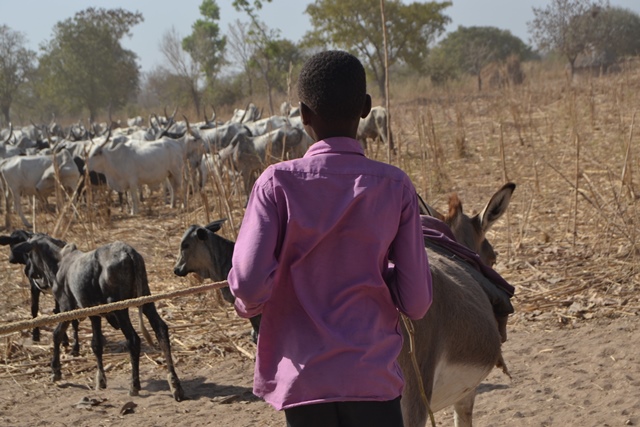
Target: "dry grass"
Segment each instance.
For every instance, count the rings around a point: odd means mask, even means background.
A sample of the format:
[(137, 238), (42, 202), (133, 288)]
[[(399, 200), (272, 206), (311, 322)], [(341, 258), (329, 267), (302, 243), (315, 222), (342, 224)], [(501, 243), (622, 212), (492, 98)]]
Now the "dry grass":
[[(396, 91), (413, 95), (392, 101), (393, 131), (400, 153), (391, 161), (409, 173), (420, 193), (435, 207), (443, 210), (449, 193), (457, 192), (468, 211), (479, 210), (506, 180), (518, 184), (507, 215), (489, 235), (500, 255), (496, 269), (516, 287), (514, 322), (549, 319), (567, 322), (593, 317), (638, 315), (640, 310), (637, 232), (637, 198), (638, 132), (633, 131), (636, 110), (640, 103), (640, 66), (630, 66), (623, 73), (599, 78), (579, 77), (570, 84), (562, 72), (529, 67), (524, 86), (478, 93), (471, 82), (447, 89), (432, 88), (427, 82), (418, 82), (416, 87), (424, 88), (419, 97), (404, 87)], [(235, 240), (245, 201), (241, 186), (223, 175), (209, 181), (204, 197), (191, 194), (187, 209), (169, 209), (157, 191), (146, 198), (141, 215), (132, 218), (115, 206), (107, 207), (97, 191), (90, 205), (61, 207), (60, 214), (45, 212), (34, 215), (38, 231), (53, 233), (87, 250), (111, 241), (124, 240), (140, 250), (146, 261), (152, 292), (170, 291), (197, 282), (198, 278), (177, 278), (172, 271), (183, 231), (192, 223), (203, 224), (222, 217), (230, 218), (220, 234)], [(248, 324), (236, 318), (232, 309), (214, 293), (161, 302), (158, 308), (171, 327), (176, 355), (196, 360), (203, 355), (222, 355), (239, 347), (253, 351)], [(20, 267), (9, 265), (7, 249), (0, 251), (0, 321), (9, 322), (28, 318), (29, 288)], [(28, 332), (6, 336), (0, 346), (0, 357), (6, 362), (0, 377), (7, 378), (28, 373), (45, 375), (48, 346), (24, 346)], [(386, 148), (372, 145), (369, 156), (386, 161)], [(128, 362), (126, 352), (110, 356), (112, 367)], [(50, 314), (53, 304), (50, 297), (41, 298), (42, 312)], [(84, 322), (82, 343), (88, 343), (89, 324)], [(119, 336), (118, 331), (106, 330), (107, 338)], [(85, 369), (93, 369), (93, 360), (89, 354)], [(14, 227), (19, 224), (17, 216), (10, 215)], [(155, 357), (154, 349), (147, 348), (147, 353)], [(43, 333), (44, 344), (51, 334)]]

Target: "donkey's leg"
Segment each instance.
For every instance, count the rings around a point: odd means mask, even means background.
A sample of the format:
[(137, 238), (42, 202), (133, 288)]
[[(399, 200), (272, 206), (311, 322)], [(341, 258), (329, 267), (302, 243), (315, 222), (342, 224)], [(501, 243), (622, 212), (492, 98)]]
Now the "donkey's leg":
[(178, 377), (175, 370), (171, 354), (169, 335), (168, 328), (166, 324), (159, 315), (153, 303), (149, 303), (144, 305), (143, 306), (143, 312), (149, 321), (153, 329), (157, 339), (164, 354), (168, 372), (168, 381), (172, 395), (176, 401), (182, 401), (184, 398), (184, 392), (182, 388)]
[(53, 336), (53, 354), (51, 362), (52, 373), (51, 380), (53, 381), (57, 381), (61, 379), (60, 350), (60, 345), (64, 335), (65, 337), (66, 330), (69, 324), (68, 320), (67, 322), (62, 322), (54, 329)]
[(96, 390), (107, 388), (107, 383), (103, 365), (103, 344), (101, 339), (102, 335), (101, 328), (101, 316), (91, 316), (90, 319), (92, 326), (92, 336), (91, 347), (97, 362), (97, 368), (95, 384)]
[(472, 427), (472, 420), (473, 410), (476, 394), (476, 388), (470, 392), (464, 397), (460, 400), (454, 404), (454, 423), (455, 427)]
[(129, 394), (131, 396), (137, 396), (141, 387), (140, 385), (139, 372), (139, 363), (141, 343), (140, 339), (132, 325), (129, 315), (128, 309), (125, 309), (114, 312), (118, 320), (119, 326), (126, 338), (127, 342), (127, 347), (130, 353), (131, 371), (131, 384)]

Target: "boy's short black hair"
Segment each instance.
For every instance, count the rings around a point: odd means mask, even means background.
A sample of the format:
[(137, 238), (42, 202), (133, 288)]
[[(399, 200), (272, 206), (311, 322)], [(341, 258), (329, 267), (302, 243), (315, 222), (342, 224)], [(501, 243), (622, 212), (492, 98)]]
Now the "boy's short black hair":
[(362, 63), (354, 56), (344, 51), (330, 50), (313, 55), (303, 66), (298, 81), (298, 99), (323, 119), (335, 120), (354, 119), (360, 117), (366, 96), (366, 75)]

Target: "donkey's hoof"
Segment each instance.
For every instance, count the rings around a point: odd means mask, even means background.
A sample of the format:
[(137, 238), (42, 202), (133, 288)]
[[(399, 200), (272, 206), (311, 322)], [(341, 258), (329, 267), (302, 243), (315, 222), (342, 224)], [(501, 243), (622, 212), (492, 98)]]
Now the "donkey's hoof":
[(62, 377), (61, 372), (53, 372), (51, 376), (51, 381), (54, 382), (61, 380)]
[(138, 396), (139, 394), (139, 389), (133, 388), (131, 388), (129, 392), (129, 396)]

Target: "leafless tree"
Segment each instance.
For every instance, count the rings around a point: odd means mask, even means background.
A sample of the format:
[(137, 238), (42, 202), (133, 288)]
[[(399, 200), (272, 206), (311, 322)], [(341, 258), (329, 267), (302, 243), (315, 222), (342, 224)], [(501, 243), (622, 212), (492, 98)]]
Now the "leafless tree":
[(161, 52), (168, 62), (173, 72), (178, 76), (183, 83), (184, 87), (189, 93), (194, 106), (196, 110), (196, 115), (200, 117), (201, 93), (201, 84), (203, 77), (202, 73), (198, 64), (191, 60), (190, 56), (182, 49), (182, 39), (174, 27), (164, 33), (159, 47)]
[(584, 52), (593, 42), (595, 22), (599, 17), (599, 11), (609, 6), (609, 0), (552, 0), (548, 6), (539, 8), (533, 7), (534, 19), (527, 24), (533, 40), (542, 51), (549, 51), (554, 50), (566, 57), (569, 62), (572, 77), (575, 70), (575, 62), (578, 56)]
[(236, 20), (235, 24), (230, 24), (227, 37), (227, 42), (228, 52), (232, 60), (231, 63), (235, 63), (240, 65), (247, 78), (249, 97), (253, 96), (253, 78), (250, 65), (251, 60), (255, 53), (255, 47), (248, 42), (249, 36), (249, 30), (250, 24)]

